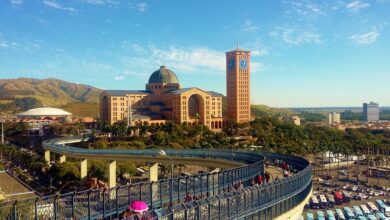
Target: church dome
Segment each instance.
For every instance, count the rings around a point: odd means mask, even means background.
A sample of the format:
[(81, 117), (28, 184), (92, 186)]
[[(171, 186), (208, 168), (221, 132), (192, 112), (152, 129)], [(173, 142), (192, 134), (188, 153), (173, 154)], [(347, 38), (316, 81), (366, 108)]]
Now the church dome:
[(152, 73), (149, 79), (149, 84), (156, 83), (179, 83), (176, 74), (172, 71), (166, 68), (166, 66), (161, 66), (160, 69), (159, 69)]

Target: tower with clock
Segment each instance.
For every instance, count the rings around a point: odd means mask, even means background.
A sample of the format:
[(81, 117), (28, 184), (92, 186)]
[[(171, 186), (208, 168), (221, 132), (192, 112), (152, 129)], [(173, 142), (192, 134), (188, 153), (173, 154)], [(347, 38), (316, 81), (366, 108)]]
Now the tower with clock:
[(247, 122), (251, 120), (250, 103), (250, 51), (248, 51), (237, 48), (237, 49), (232, 51), (226, 52), (226, 68), (227, 108), (227, 116), (229, 120), (234, 122), (239, 123)]

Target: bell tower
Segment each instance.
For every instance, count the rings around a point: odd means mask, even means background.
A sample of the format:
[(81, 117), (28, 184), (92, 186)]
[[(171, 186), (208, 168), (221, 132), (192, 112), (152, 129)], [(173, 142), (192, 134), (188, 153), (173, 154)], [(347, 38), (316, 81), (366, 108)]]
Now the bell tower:
[(247, 122), (251, 120), (250, 95), (250, 51), (248, 51), (237, 48), (237, 49), (232, 51), (226, 52), (226, 66), (227, 98), (227, 116), (229, 120), (234, 122), (239, 123)]

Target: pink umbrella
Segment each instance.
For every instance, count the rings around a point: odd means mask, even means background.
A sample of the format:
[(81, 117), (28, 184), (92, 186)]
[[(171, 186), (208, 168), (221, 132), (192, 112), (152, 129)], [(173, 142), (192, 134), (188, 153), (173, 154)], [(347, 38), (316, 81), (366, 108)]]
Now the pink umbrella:
[(134, 201), (130, 204), (129, 208), (130, 210), (138, 213), (142, 213), (148, 210), (148, 206), (145, 202), (141, 201)]

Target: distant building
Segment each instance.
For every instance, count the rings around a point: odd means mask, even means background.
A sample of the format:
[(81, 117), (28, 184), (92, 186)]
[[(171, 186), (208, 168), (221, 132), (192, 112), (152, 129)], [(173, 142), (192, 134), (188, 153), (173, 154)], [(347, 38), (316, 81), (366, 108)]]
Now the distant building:
[(292, 120), (294, 124), (299, 126), (300, 124), (301, 126), (301, 120), (299, 116), (292, 116)]
[(30, 109), (30, 110), (16, 114), (17, 117), (20, 118), (39, 119), (46, 117), (57, 118), (63, 118), (69, 116), (73, 115), (72, 114), (61, 109), (48, 107), (42, 107), (40, 108)]
[(379, 104), (377, 103), (371, 102), (369, 103), (364, 103), (363, 106), (363, 120), (369, 122), (375, 121), (379, 121)]
[(336, 112), (332, 112), (328, 114), (328, 119), (329, 125), (340, 124), (341, 120), (340, 119), (340, 113)]

